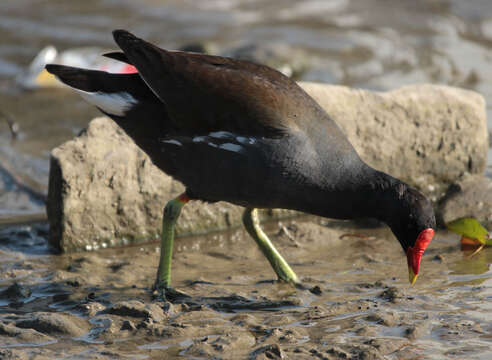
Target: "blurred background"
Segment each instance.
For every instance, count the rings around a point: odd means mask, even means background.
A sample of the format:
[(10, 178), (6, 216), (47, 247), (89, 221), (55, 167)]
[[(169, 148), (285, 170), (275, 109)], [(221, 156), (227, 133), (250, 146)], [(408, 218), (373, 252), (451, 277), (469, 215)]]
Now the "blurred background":
[[(78, 1), (56, 0), (1, 0), (0, 8), (0, 224), (44, 217), (43, 197), (47, 191), (50, 150), (79, 133), (92, 118), (99, 115), (98, 111), (67, 89), (57, 87), (41, 72), (43, 59), (77, 65), (109, 69), (118, 65), (101, 62), (100, 54), (115, 48), (111, 34), (112, 29), (125, 28), (150, 41), (169, 49), (181, 48), (249, 59), (273, 66), (298, 80), (323, 82), (375, 90), (388, 90), (415, 83), (428, 83), (451, 85), (479, 91), (486, 99), (489, 130), (492, 127), (492, 0), (418, 0), (414, 1), (358, 0), (213, 0), (205, 1), (183, 0), (90, 0)], [(487, 174), (492, 175), (490, 150)]]

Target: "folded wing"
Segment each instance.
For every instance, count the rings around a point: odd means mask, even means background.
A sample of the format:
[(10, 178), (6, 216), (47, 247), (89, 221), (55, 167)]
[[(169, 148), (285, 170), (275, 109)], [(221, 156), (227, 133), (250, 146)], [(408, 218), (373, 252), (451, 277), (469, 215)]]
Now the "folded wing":
[(133, 64), (138, 70), (139, 74), (152, 91), (166, 106), (171, 120), (176, 128), (184, 134), (203, 134), (215, 131), (228, 131), (245, 135), (270, 136), (280, 136), (288, 129), (295, 129), (301, 115), (306, 118), (307, 113), (319, 108), (317, 104), (293, 81), (276, 70), (249, 62), (216, 56), (176, 51), (167, 51), (134, 36), (123, 30), (118, 30), (113, 33), (116, 42), (124, 52), (124, 56), (112, 52), (109, 56)]

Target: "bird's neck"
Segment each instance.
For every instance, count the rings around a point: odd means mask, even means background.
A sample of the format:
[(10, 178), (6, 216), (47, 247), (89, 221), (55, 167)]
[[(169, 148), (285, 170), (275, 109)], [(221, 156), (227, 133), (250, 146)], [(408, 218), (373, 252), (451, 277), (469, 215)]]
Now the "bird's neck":
[(410, 205), (408, 199), (405, 195), (408, 190), (409, 186), (405, 183), (385, 173), (369, 168), (367, 172), (366, 180), (359, 185), (358, 189), (356, 188), (357, 194), (353, 194), (355, 199), (353, 205), (359, 208), (361, 217), (372, 217), (385, 223), (391, 227), (400, 221), (402, 214), (409, 210)]
[(328, 186), (323, 189), (323, 195), (318, 197), (319, 201), (323, 203), (315, 207), (320, 210), (316, 215), (327, 217), (343, 219), (374, 218), (387, 224), (391, 227), (398, 219), (401, 215), (403, 210), (409, 205), (405, 203), (404, 193), (408, 190), (408, 185), (397, 179), (382, 172), (376, 170), (364, 164), (359, 170), (356, 176), (349, 176), (353, 179), (351, 183), (344, 182), (340, 185)]

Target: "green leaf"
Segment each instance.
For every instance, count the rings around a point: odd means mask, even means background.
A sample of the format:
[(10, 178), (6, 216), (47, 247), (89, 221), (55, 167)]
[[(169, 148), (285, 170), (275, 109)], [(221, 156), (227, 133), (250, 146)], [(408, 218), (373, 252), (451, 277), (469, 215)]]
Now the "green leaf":
[(489, 234), (487, 230), (474, 218), (461, 218), (455, 220), (451, 222), (446, 225), (449, 230), (465, 237), (478, 240), (481, 244), (492, 245), (492, 239), (489, 238)]

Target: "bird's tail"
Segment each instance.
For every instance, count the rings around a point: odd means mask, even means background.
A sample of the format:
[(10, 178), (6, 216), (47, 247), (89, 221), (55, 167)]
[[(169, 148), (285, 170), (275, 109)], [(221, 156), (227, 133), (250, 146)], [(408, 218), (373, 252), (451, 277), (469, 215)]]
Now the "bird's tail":
[(57, 77), (57, 79), (72, 88), (81, 95), (84, 99), (98, 107), (100, 110), (110, 116), (116, 116), (123, 117), (141, 103), (159, 101), (145, 84), (137, 73), (131, 74), (114, 74), (101, 71), (92, 70), (77, 68), (63, 65), (47, 64), (46, 70)]
[(168, 131), (169, 123), (165, 104), (158, 99), (141, 78), (138, 73), (126, 74), (117, 74), (101, 71), (84, 69), (61, 65), (50, 64), (46, 66), (46, 70), (58, 78), (62, 82), (70, 87), (78, 93), (87, 101), (95, 105), (105, 114), (112, 118), (137, 144), (144, 146), (143, 142), (147, 139), (165, 135)]

